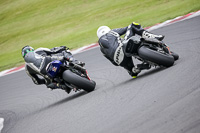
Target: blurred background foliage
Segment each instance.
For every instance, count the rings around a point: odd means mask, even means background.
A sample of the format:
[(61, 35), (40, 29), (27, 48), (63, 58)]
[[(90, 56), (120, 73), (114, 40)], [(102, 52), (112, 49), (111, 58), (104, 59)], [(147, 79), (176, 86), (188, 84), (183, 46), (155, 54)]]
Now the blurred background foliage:
[(97, 28), (102, 25), (106, 25), (112, 28), (124, 27), (127, 26), (134, 21), (139, 23), (144, 27), (150, 26), (160, 22), (195, 11), (200, 10), (200, 0), (55, 0), (0, 0), (0, 71), (8, 68), (20, 65), (24, 62), (21, 53), (21, 48), (26, 45), (30, 45), (35, 48), (42, 47), (50, 48), (63, 45), (67, 46), (71, 49), (75, 49), (82, 46), (97, 42), (98, 40), (96, 33)]

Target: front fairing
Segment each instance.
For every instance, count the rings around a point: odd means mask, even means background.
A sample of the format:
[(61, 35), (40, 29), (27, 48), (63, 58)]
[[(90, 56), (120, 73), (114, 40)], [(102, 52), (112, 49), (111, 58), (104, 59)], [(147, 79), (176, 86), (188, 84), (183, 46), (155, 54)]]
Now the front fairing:
[(47, 75), (52, 78), (56, 77), (59, 72), (60, 68), (62, 64), (62, 62), (58, 60), (54, 60), (56, 61), (53, 61), (50, 63), (49, 64), (47, 67)]

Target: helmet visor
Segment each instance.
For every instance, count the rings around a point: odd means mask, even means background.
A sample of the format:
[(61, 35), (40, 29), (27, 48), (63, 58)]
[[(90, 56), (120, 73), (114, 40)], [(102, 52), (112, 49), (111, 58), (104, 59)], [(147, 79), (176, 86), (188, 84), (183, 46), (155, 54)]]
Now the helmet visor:
[(29, 48), (24, 48), (22, 51), (22, 55), (24, 58), (26, 54), (30, 52), (33, 52), (35, 50), (33, 48), (27, 47)]

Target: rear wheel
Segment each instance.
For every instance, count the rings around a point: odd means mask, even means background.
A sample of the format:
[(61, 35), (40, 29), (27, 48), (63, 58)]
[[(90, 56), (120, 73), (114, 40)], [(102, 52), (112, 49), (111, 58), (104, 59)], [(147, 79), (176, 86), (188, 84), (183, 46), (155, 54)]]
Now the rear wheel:
[(76, 86), (77, 87), (82, 89), (88, 92), (90, 92), (94, 90), (96, 85), (96, 82), (92, 80), (89, 80), (74, 73), (69, 70), (67, 70), (63, 72), (62, 76), (65, 81)]
[(164, 67), (169, 67), (173, 65), (174, 63), (174, 57), (171, 55), (166, 53), (162, 53), (155, 50), (153, 50), (145, 46), (143, 46), (139, 48), (138, 51), (139, 56), (144, 59), (150, 61), (159, 65), (166, 66)]

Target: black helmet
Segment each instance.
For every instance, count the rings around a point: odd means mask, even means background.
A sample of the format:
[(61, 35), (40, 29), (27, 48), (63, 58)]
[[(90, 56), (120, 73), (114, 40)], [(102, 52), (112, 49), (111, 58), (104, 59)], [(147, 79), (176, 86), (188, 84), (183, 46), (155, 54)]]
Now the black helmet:
[(27, 53), (29, 52), (33, 52), (34, 50), (32, 47), (27, 45), (28, 46), (23, 47), (22, 50), (22, 57), (24, 58)]

